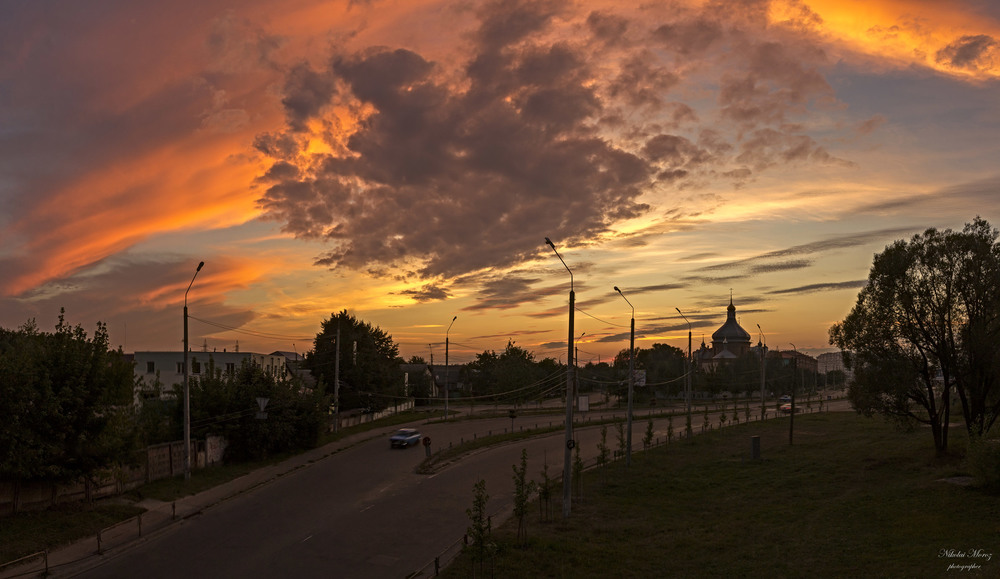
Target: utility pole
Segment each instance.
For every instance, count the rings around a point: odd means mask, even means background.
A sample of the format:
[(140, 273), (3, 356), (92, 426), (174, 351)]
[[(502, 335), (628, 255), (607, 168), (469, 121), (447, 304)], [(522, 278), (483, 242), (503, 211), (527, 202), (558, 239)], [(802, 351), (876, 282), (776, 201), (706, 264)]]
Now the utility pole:
[(340, 350), (341, 332), (340, 319), (338, 319), (335, 347), (334, 390), (334, 407), (335, 429), (335, 433), (339, 431), (339, 412), (340, 408), (339, 403), (339, 384), (340, 362)]
[(631, 463), (632, 434), (633, 408), (634, 372), (634, 363), (635, 351), (634, 347), (635, 319), (634, 307), (617, 286), (614, 286), (614, 290), (620, 294), (632, 310), (630, 330), (629, 367), (628, 388), (627, 415), (626, 468), (630, 467)]
[(568, 346), (567, 361), (565, 434), (563, 484), (563, 518), (569, 518), (571, 511), (572, 489), (572, 451), (575, 446), (575, 442), (573, 438), (573, 416), (574, 372), (575, 365), (574, 354), (574, 331), (575, 297), (573, 273), (559, 254), (551, 240), (546, 236), (545, 241), (552, 249), (570, 274), (571, 282), (571, 288), (569, 294)]
[(763, 332), (759, 324), (757, 325), (761, 338), (759, 344), (760, 344), (761, 360), (761, 419), (763, 420), (766, 414), (765, 392), (766, 360), (766, 343)]
[(796, 408), (795, 401), (797, 374), (797, 363), (798, 359), (796, 346), (792, 343), (793, 348), (792, 379), (791, 406), (790, 428), (789, 433), (789, 444), (793, 446), (793, 440), (794, 420)]
[(456, 314), (446, 330), (446, 350), (445, 354), (446, 358), (445, 386), (445, 421), (448, 417), (449, 387), (450, 370), (449, 367), (449, 337), (450, 329), (457, 318)]
[(692, 383), (693, 362), (692, 353), (692, 325), (678, 307), (674, 307), (689, 326), (688, 341), (688, 348), (687, 365), (685, 377), (686, 418), (686, 436), (689, 440), (693, 435), (692, 428), (692, 410), (691, 405), (692, 391), (691, 393)]
[(191, 474), (190, 411), (190, 400), (189, 379), (188, 356), (189, 343), (188, 340), (188, 317), (187, 296), (198, 273), (205, 264), (202, 260), (197, 267), (194, 275), (184, 295), (184, 303), (183, 312), (184, 316), (183, 325), (183, 368), (184, 374), (183, 378), (184, 410), (184, 479), (189, 481)]

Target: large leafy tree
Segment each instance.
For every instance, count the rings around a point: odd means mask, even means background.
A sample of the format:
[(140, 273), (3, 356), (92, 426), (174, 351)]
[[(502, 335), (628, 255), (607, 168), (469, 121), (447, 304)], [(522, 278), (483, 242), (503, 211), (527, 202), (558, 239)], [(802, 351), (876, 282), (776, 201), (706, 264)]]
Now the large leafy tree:
[(559, 372), (559, 365), (549, 357), (537, 363), (533, 353), (519, 346), (514, 341), (509, 340), (503, 352), (498, 354), (494, 351), (488, 350), (476, 355), (476, 359), (465, 366), (466, 378), (470, 384), (474, 395), (480, 396), (489, 395), (495, 401), (521, 404), (544, 395), (552, 386), (551, 378)]
[(91, 339), (81, 327), (67, 325), (62, 312), (54, 333), (40, 332), (32, 320), (15, 331), (0, 328), (0, 477), (22, 480), (40, 479), (61, 480), (93, 477), (99, 470), (131, 458), (138, 442), (132, 414), (134, 379), (131, 364), (120, 351), (110, 350), (106, 326), (100, 323)]
[[(227, 440), (226, 461), (237, 461), (258, 459), (274, 453), (311, 448), (316, 445), (325, 423), (327, 406), (326, 399), (321, 391), (304, 390), (297, 380), (276, 376), (260, 367), (246, 361), (232, 374), (223, 374), (210, 359), (207, 372), (191, 381), (191, 416), (192, 434), (199, 437), (208, 434), (220, 434)], [(258, 398), (266, 398), (265, 416), (260, 415)]]
[(867, 285), (859, 294), (855, 306), (845, 319), (830, 329), (830, 341), (845, 351), (845, 361), (855, 374), (848, 394), (856, 408), (863, 413), (885, 415), (907, 425), (917, 422), (929, 425), (937, 452), (947, 452), (952, 393), (958, 393), (969, 434), (982, 437), (992, 426), (1000, 409), (996, 380), (1000, 364), (1000, 250), (997, 243), (998, 232), (979, 217), (960, 232), (930, 229), (908, 241), (896, 241), (874, 258)]
[[(327, 390), (332, 392), (335, 381), (336, 354), (339, 348), (340, 358), (339, 370), (340, 382), (339, 399), (341, 410), (359, 409), (369, 412), (379, 411), (391, 405), (404, 396), (404, 377), (399, 365), (403, 362), (398, 355), (398, 346), (388, 334), (380, 328), (358, 319), (344, 310), (321, 322), (321, 330), (315, 337), (313, 351), (306, 356), (306, 367), (327, 386)], [(337, 341), (338, 328), (340, 337), (339, 345)]]

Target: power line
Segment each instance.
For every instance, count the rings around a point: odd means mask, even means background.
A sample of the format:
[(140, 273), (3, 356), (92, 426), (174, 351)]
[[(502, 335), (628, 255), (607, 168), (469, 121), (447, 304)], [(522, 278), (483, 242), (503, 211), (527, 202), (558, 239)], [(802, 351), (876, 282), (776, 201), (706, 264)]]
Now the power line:
[(296, 336), (281, 334), (262, 332), (231, 326), (217, 322), (202, 319), (189, 315), (188, 318), (202, 323), (207, 325), (234, 332), (258, 337), (304, 341), (312, 340), (316, 336)]
[(629, 325), (612, 323), (597, 317), (579, 308), (575, 308), (575, 310), (585, 315), (605, 324), (612, 326), (625, 328), (631, 326)]

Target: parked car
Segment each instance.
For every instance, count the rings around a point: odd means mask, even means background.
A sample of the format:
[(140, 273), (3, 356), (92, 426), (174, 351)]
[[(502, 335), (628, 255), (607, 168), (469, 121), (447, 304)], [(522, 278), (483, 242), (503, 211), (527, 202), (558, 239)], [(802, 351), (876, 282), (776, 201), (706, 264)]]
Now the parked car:
[[(784, 413), (791, 413), (792, 411), (792, 405), (790, 404), (784, 404), (780, 406), (780, 411)], [(801, 409), (797, 407), (795, 410), (797, 412), (801, 411)]]
[(782, 403), (790, 403), (791, 401), (791, 396), (786, 394), (787, 395), (782, 395), (778, 400)]
[(390, 448), (406, 448), (410, 446), (419, 444), (421, 440), (421, 435), (418, 430), (411, 428), (404, 428), (396, 431), (390, 438)]

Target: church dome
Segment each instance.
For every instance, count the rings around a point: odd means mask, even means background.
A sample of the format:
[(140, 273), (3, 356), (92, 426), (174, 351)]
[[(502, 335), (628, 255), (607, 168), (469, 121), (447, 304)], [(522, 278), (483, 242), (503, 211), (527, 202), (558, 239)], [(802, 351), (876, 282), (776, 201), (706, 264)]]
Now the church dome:
[(736, 319), (736, 309), (731, 299), (728, 309), (727, 320), (712, 336), (713, 345), (719, 344), (736, 345), (749, 344), (751, 340), (751, 335), (740, 326)]

